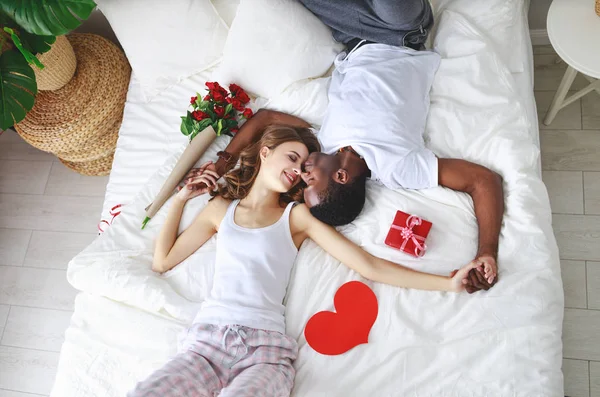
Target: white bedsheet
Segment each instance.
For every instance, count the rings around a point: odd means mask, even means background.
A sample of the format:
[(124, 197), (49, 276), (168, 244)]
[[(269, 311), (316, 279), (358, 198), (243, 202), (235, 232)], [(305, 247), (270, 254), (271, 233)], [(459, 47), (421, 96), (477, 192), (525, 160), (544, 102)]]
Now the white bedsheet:
[[(458, 157), (484, 164), (504, 176), (506, 205), (499, 255), (500, 281), (491, 291), (469, 295), (405, 290), (367, 281), (327, 255), (311, 241), (305, 243), (298, 257), (286, 299), (287, 333), (298, 340), (300, 346), (294, 396), (562, 396), (561, 343), (563, 300), (557, 246), (552, 232), (549, 200), (539, 174), (539, 152), (528, 109), (531, 105), (519, 94), (515, 79), (479, 33), (458, 14), (446, 11), (439, 19), (435, 47), (443, 59), (431, 92), (432, 103), (426, 134), (427, 144), (441, 157)], [(167, 204), (141, 233), (143, 210), (170, 170), (177, 156), (168, 158), (173, 149), (180, 154), (184, 140), (178, 133), (179, 114), (189, 98), (190, 88), (166, 94), (156, 105), (137, 106), (129, 99), (123, 127), (136, 132), (138, 139), (120, 137), (120, 150), (139, 148), (146, 153), (126, 159), (117, 154), (106, 197), (130, 198), (151, 172), (146, 161), (152, 154), (153, 164), (168, 159), (107, 231), (69, 263), (68, 280), (83, 293), (77, 297), (75, 312), (63, 346), (53, 396), (121, 396), (175, 353), (177, 335), (191, 320), (211, 286), (214, 258), (214, 239), (166, 276), (158, 276), (149, 270), (153, 242), (166, 215)], [(391, 191), (371, 182), (363, 215), (343, 232), (373, 254), (422, 270), (444, 274), (472, 259), (476, 251), (477, 227), (470, 198), (441, 187), (422, 191)], [(317, 354), (307, 345), (302, 332), (309, 317), (320, 310), (332, 310), (333, 296), (338, 287), (349, 280), (361, 280), (372, 287), (379, 301), (379, 316), (366, 343), (341, 356), (328, 357)], [(428, 240), (429, 250), (423, 259), (415, 259), (385, 246), (383, 241), (396, 209), (417, 214), (434, 223)], [(187, 205), (181, 227), (185, 228), (207, 199), (198, 198)], [(187, 82), (192, 91), (206, 80), (198, 76)], [(149, 130), (160, 146), (143, 146)], [(206, 157), (227, 143), (221, 138)], [(127, 176), (119, 167), (137, 170)], [(137, 179), (133, 188), (124, 178)]]

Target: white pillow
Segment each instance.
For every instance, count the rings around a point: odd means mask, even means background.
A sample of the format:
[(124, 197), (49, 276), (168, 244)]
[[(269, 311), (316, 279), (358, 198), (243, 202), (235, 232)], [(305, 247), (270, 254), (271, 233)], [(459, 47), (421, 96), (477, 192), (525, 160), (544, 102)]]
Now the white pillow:
[(239, 6), (240, 0), (211, 0), (212, 3), (215, 9), (228, 27), (230, 27), (236, 15), (238, 6)]
[(301, 4), (293, 0), (241, 0), (229, 32), (224, 51), (222, 63), (216, 69), (213, 78), (223, 84), (235, 83), (257, 96), (271, 98), (277, 95), (294, 82), (310, 78), (316, 78), (326, 73), (332, 64), (335, 57), (344, 47), (332, 38), (331, 30)]
[(497, 53), (512, 73), (518, 73), (523, 72), (524, 68), (522, 57), (524, 41), (522, 31), (524, 0), (492, 0), (484, 1), (462, 0), (433, 0), (435, 21), (437, 25), (440, 14), (446, 9), (460, 14), (464, 17), (482, 32), (494, 47)]
[(321, 126), (329, 103), (328, 98), (328, 91), (331, 79), (331, 76), (314, 79), (305, 80), (294, 83), (277, 96), (267, 99), (260, 97), (254, 101), (253, 107), (270, 109), (290, 114), (300, 118), (315, 126)]
[(97, 5), (108, 20), (124, 49), (133, 71), (140, 83), (144, 99), (149, 101), (165, 89), (191, 75), (204, 70), (218, 62), (222, 54), (228, 31), (227, 27), (209, 0), (96, 0)]

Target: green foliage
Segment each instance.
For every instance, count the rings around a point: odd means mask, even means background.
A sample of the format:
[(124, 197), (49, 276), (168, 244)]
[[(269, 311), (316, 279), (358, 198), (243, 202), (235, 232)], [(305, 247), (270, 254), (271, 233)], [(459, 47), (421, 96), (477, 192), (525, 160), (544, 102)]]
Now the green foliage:
[(28, 64), (35, 64), (40, 70), (44, 67), (35, 55), (49, 51), (57, 36), (65, 34), (79, 26), (83, 20), (87, 19), (96, 5), (93, 0), (0, 0), (0, 47), (8, 40), (12, 41), (15, 48), (7, 51), (0, 55), (0, 73), (2, 80), (0, 84), (0, 128), (5, 129), (25, 118), (26, 114), (33, 106), (37, 89), (34, 72)]
[(26, 31), (38, 35), (53, 35), (51, 36), (63, 35), (80, 26), (82, 21), (88, 18), (96, 5), (93, 0), (0, 0), (0, 9)]
[(11, 28), (5, 27), (3, 30), (10, 35), (13, 42), (16, 47), (21, 53), (25, 59), (29, 64), (35, 64), (38, 68), (43, 69), (44, 65), (40, 62), (34, 54), (23, 46), (19, 37)]
[(5, 52), (0, 55), (0, 128), (4, 130), (10, 127), (15, 123), (21, 121), (29, 110), (33, 107), (36, 93), (37, 95), (37, 85), (33, 71), (21, 54), (16, 50), (11, 50)]
[(181, 126), (180, 128), (182, 133), (186, 136), (188, 136), (193, 133), (193, 127), (194, 127), (193, 123), (193, 119), (190, 111), (187, 111), (187, 116), (183, 116), (181, 117), (182, 121)]
[(26, 49), (35, 54), (41, 54), (46, 52), (50, 50), (52, 45), (56, 40), (56, 36), (38, 35), (33, 34), (26, 31), (22, 31), (18, 33), (18, 34), (23, 45)]
[(198, 133), (206, 128), (210, 125), (211, 125), (212, 121), (212, 120), (208, 118), (203, 120), (202, 120), (199, 122), (197, 122), (197, 130), (191, 135), (190, 140), (192, 140)]

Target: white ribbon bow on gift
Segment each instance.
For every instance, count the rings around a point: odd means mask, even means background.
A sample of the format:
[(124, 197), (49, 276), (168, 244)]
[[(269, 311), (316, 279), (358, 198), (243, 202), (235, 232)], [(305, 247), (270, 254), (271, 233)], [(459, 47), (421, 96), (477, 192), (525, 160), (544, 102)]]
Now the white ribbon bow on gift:
[(392, 224), (391, 229), (400, 230), (401, 236), (404, 240), (401, 246), (400, 245), (400, 250), (404, 250), (408, 241), (412, 241), (415, 245), (415, 254), (417, 257), (421, 257), (424, 255), (427, 248), (426, 244), (424, 243), (425, 239), (421, 236), (414, 234), (413, 229), (414, 227), (422, 224), (422, 219), (414, 215), (410, 215), (406, 221), (406, 227)]

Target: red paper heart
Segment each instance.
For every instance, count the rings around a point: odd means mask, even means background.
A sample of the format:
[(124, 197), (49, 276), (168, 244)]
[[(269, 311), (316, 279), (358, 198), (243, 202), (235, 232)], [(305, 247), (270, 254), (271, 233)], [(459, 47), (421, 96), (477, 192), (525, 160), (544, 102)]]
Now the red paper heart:
[(344, 284), (339, 288), (334, 297), (334, 307), (337, 312), (322, 311), (315, 314), (309, 319), (304, 332), (307, 342), (315, 351), (325, 355), (338, 355), (346, 352), (354, 347), (368, 342), (368, 335), (377, 317), (378, 311), (378, 305), (376, 296), (370, 288), (362, 282), (353, 281)]

